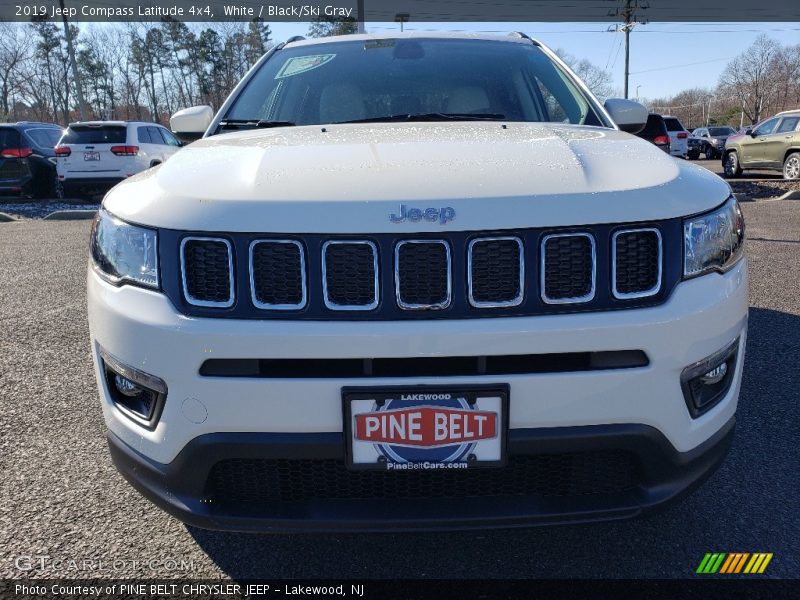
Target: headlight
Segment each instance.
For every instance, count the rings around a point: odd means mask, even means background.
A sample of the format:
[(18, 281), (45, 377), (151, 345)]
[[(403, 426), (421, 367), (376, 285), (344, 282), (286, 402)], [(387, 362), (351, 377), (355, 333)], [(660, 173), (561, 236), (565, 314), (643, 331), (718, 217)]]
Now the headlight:
[(91, 236), (91, 253), (97, 272), (107, 280), (115, 284), (129, 282), (152, 288), (159, 288), (159, 279), (157, 249), (157, 231), (126, 223), (101, 208), (93, 224)]
[(724, 205), (708, 213), (684, 220), (684, 278), (693, 277), (713, 271), (723, 272), (731, 268), (743, 255), (745, 223), (741, 210), (735, 198), (731, 197)]

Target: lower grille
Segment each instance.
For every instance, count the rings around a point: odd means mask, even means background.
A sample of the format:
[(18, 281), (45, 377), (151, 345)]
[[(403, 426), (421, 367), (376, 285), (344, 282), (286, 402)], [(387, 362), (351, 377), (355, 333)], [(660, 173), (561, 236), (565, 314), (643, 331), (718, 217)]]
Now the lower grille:
[(542, 300), (550, 304), (587, 302), (594, 297), (595, 275), (595, 262), (594, 239), (590, 234), (577, 233), (579, 234), (559, 234), (546, 236), (542, 243)]
[(641, 297), (657, 293), (660, 287), (661, 277), (661, 239), (658, 231), (652, 228), (616, 232), (613, 237), (612, 288), (614, 296), (618, 298)]
[(288, 503), (312, 500), (339, 499), (363, 500), (374, 499), (475, 498), (519, 496), (545, 496), (558, 497), (620, 493), (635, 487), (639, 479), (638, 461), (632, 453), (620, 450), (604, 450), (594, 452), (511, 456), (505, 468), (487, 469), (386, 472), (378, 471), (348, 471), (341, 460), (327, 459), (307, 460), (274, 459), (229, 459), (217, 463), (210, 472), (206, 490), (208, 498), (218, 505), (253, 505), (278, 502)]
[(451, 293), (451, 264), (450, 251), (447, 242), (436, 240), (430, 241), (410, 240), (399, 242), (396, 247), (395, 258), (395, 270), (396, 292), (398, 304), (402, 309), (443, 309), (450, 305)]
[(216, 238), (186, 237), (181, 244), (181, 256), (183, 272), (183, 288), (186, 301), (197, 306), (227, 307), (233, 305), (234, 295), (232, 257), (231, 245), (226, 239)]

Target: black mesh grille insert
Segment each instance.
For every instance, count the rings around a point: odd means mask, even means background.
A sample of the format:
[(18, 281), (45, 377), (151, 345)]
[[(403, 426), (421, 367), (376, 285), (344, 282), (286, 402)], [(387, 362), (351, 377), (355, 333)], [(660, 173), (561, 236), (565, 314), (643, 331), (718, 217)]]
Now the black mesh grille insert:
[(397, 247), (396, 256), (397, 263), (396, 282), (400, 305), (404, 308), (445, 308), (449, 303), (450, 290), (449, 286), (450, 272), (448, 247), (445, 242), (435, 241), (427, 242), (400, 242)]
[(377, 303), (376, 290), (376, 250), (371, 244), (356, 242), (329, 243), (325, 248), (325, 279), (327, 302), (337, 306), (345, 306), (369, 308)]
[(522, 297), (521, 280), (521, 242), (515, 237), (505, 239), (477, 240), (472, 244), (470, 257), (471, 297), (474, 304), (487, 303), (495, 303), (502, 304), (520, 302)]
[(592, 279), (593, 263), (592, 239), (585, 235), (566, 235), (547, 238), (544, 244), (544, 295), (547, 300), (567, 300), (581, 298), (588, 296), (593, 292), (593, 283)]
[(223, 505), (252, 505), (275, 502), (300, 502), (315, 499), (393, 499), (534, 496), (572, 496), (623, 492), (638, 484), (638, 462), (632, 453), (619, 450), (602, 450), (593, 452), (510, 456), (507, 467), (469, 470), (415, 470), (390, 472), (376, 471), (348, 471), (341, 460), (327, 459), (230, 459), (219, 462), (211, 470), (207, 484), (207, 495), (216, 503)]
[(252, 275), (254, 299), (258, 304), (274, 306), (294, 306), (301, 307), (304, 303), (304, 285), (303, 252), (299, 244), (287, 241), (262, 241), (254, 244), (252, 248)]
[(644, 230), (618, 233), (615, 240), (616, 264), (615, 285), (617, 294), (655, 293), (659, 284), (659, 269), (660, 255), (658, 234), (652, 230)]
[(184, 245), (183, 251), (186, 300), (190, 302), (205, 302), (219, 304), (225, 304), (232, 302), (231, 291), (231, 278), (229, 248), (226, 242), (222, 240), (198, 239), (186, 239)]

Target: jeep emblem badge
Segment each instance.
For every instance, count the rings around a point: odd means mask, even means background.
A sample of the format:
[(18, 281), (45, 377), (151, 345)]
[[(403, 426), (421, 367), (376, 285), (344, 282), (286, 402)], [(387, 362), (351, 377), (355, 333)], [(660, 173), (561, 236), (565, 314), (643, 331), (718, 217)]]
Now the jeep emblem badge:
[(417, 208), (408, 208), (402, 203), (399, 208), (398, 214), (390, 213), (390, 220), (394, 223), (402, 223), (406, 221), (413, 222), (418, 222), (422, 220), (430, 222), (438, 222), (442, 225), (454, 219), (456, 214), (454, 208), (450, 207), (443, 207), (439, 209), (432, 207), (423, 209)]

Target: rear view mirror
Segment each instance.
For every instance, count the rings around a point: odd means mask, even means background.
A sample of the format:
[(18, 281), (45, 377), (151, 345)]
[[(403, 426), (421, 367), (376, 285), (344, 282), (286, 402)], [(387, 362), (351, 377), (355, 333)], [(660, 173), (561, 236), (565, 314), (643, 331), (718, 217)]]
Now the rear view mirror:
[(201, 105), (184, 109), (174, 113), (170, 119), (170, 128), (180, 141), (187, 143), (201, 138), (212, 121), (214, 113), (212, 107), (205, 105)]
[(621, 130), (634, 134), (638, 133), (646, 126), (648, 115), (648, 110), (641, 104), (631, 100), (616, 98), (608, 98), (605, 103), (604, 106), (613, 120)]

